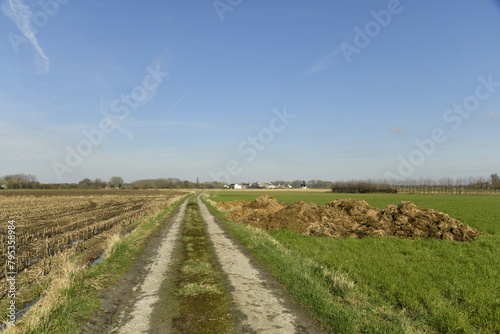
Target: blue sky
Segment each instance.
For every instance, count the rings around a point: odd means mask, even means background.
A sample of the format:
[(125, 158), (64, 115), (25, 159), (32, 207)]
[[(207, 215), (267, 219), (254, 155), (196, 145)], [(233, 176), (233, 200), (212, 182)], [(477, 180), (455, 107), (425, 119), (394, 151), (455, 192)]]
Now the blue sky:
[[(0, 23), (0, 175), (19, 173), (35, 174), (41, 182), (77, 182), (84, 178), (122, 176), (127, 182), (144, 178), (173, 177), (190, 180), (255, 181), (318, 179), (324, 180), (484, 176), (500, 172), (500, 42), (500, 1), (405, 0), (397, 1), (301, 1), (225, 0), (217, 1), (3, 0)], [(469, 106), (461, 113), (453, 110), (455, 104)], [(93, 142), (83, 133), (94, 133)]]

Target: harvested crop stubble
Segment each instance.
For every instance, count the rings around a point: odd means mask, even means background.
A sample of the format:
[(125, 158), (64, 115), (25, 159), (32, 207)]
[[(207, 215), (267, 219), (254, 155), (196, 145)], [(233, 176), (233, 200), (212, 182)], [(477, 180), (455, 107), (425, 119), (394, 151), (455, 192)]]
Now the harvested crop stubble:
[[(16, 270), (20, 272), (43, 259), (72, 247), (83, 249), (92, 245), (97, 248), (93, 253), (97, 258), (102, 252), (102, 247), (98, 247), (100, 242), (84, 242), (98, 237), (103, 233), (116, 230), (123, 234), (130, 231), (133, 227), (133, 222), (166, 206), (168, 199), (165, 192), (161, 193), (145, 192), (130, 192), (125, 195), (94, 195), (102, 193), (98, 191), (92, 192), (88, 191), (85, 196), (76, 195), (72, 196), (31, 196), (29, 191), (18, 196), (0, 196), (0, 222), (15, 221)], [(5, 277), (5, 271), (7, 256), (7, 247), (0, 248), (0, 283)], [(7, 233), (0, 233), (0, 243), (7, 244)], [(5, 293), (3, 284), (0, 288), (0, 301)], [(91, 263), (93, 258), (88, 258)]]
[(305, 235), (324, 236), (335, 238), (344, 238), (349, 237), (360, 238), (365, 236), (380, 237), (395, 237), (441, 239), (460, 241), (470, 241), (483, 234), (481, 232), (451, 217), (444, 213), (415, 206), (413, 203), (404, 201), (397, 205), (388, 205), (382, 211), (370, 206), (366, 201), (354, 199), (338, 199), (325, 205), (320, 205), (300, 201), (287, 205), (274, 199), (268, 195), (263, 195), (250, 203), (246, 201), (224, 202), (218, 204), (219, 209), (230, 211), (230, 219), (252, 225), (268, 230), (286, 229), (295, 230)]

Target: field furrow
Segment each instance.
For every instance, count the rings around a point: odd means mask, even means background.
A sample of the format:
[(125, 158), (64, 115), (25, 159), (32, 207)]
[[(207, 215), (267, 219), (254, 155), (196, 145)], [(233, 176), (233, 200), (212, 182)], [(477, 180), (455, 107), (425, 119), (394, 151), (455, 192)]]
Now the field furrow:
[[(88, 261), (91, 262), (103, 252), (105, 247), (105, 235), (114, 234), (126, 234), (132, 230), (136, 221), (165, 207), (175, 192), (143, 191), (123, 191), (112, 193), (102, 193), (98, 191), (72, 193), (68, 195), (60, 192), (47, 193), (47, 196), (35, 196), (29, 193), (20, 193), (16, 196), (0, 196), (0, 221), (5, 230), (0, 233), (0, 243), (6, 246), (9, 240), (15, 240), (13, 257), (7, 247), (0, 247), (0, 302), (7, 294), (7, 284), (3, 284), (9, 272), (15, 271), (19, 278), (26, 269), (36, 265), (41, 267), (23, 276), (23, 282), (19, 282), (18, 289), (22, 288), (37, 280), (39, 274), (47, 275), (50, 271), (50, 257), (69, 248), (76, 248), (88, 253)], [(15, 239), (9, 239), (7, 231), (8, 221), (14, 221), (15, 228), (14, 233)]]

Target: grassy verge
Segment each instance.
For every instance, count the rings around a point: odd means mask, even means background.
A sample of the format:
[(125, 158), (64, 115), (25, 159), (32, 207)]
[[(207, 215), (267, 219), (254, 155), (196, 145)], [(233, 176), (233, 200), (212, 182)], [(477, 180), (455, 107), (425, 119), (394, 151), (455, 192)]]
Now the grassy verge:
[(145, 243), (152, 234), (158, 231), (163, 221), (178, 207), (182, 199), (154, 216), (141, 221), (133, 232), (114, 244), (111, 250), (99, 265), (88, 268), (78, 268), (75, 259), (68, 258), (63, 264), (60, 277), (54, 277), (55, 280), (62, 279), (65, 284), (56, 284), (52, 283), (45, 295), (53, 295), (49, 303), (43, 301), (35, 306), (15, 327), (10, 327), (5, 333), (27, 333), (31, 334), (52, 333), (74, 333), (80, 328), (82, 324), (93, 316), (99, 307), (103, 291), (117, 282), (130, 270), (135, 258), (143, 252)]
[(283, 245), (307, 258), (313, 258), (329, 268), (346, 272), (356, 283), (356, 289), (373, 302), (390, 305), (421, 324), (417, 328), (431, 332), (442, 333), (499, 333), (500, 303), (499, 297), (500, 283), (498, 278), (500, 274), (499, 251), (492, 248), (499, 243), (489, 236), (471, 243), (430, 240), (378, 239), (373, 238), (336, 240), (304, 236), (294, 231), (270, 231), (270, 235)]
[[(466, 223), (491, 234), (469, 243), (451, 242), (435, 240), (378, 239), (372, 238), (337, 240), (333, 239), (304, 236), (292, 231), (280, 231), (266, 232), (227, 220), (222, 213), (211, 210), (223, 220), (234, 235), (254, 254), (258, 261), (270, 269), (274, 276), (285, 285), (286, 289), (326, 327), (333, 332), (352, 333), (499, 333), (500, 303), (500, 252), (498, 232), (500, 228), (495, 218), (500, 216), (498, 205), (492, 205), (498, 197), (480, 196), (455, 197), (414, 195), (412, 199), (418, 205), (444, 211)], [(403, 196), (385, 195), (364, 195), (363, 199), (379, 207), (401, 200)], [(316, 202), (325, 203), (334, 199), (331, 194), (309, 194)], [(296, 194), (287, 194), (283, 191), (282, 196), (270, 194), (280, 200), (290, 201), (303, 199)], [(241, 193), (236, 199), (243, 199), (250, 194)], [(259, 195), (252, 194), (250, 200)]]
[(173, 327), (182, 333), (229, 333), (234, 332), (234, 327), (228, 295), (224, 283), (224, 279), (218, 266), (209, 239), (205, 224), (200, 214), (196, 198), (194, 195), (189, 202), (186, 211), (182, 228), (181, 250), (182, 258), (179, 268), (176, 287), (177, 302), (179, 306), (173, 319)]

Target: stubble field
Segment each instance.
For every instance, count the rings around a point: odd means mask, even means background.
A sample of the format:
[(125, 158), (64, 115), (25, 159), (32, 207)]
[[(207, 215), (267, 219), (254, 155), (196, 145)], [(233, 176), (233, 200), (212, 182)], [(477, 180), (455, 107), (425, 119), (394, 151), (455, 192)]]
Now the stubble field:
[[(170, 204), (178, 193), (171, 191), (91, 191), (71, 190), (67, 191), (0, 191), (0, 219), (2, 230), (0, 236), (0, 308), (6, 309), (9, 302), (15, 299), (17, 313), (27, 304), (37, 298), (37, 294), (44, 289), (51, 277), (54, 256), (66, 250), (73, 250), (80, 258), (80, 263), (87, 265), (100, 258), (106, 250), (111, 239), (125, 235), (136, 227), (141, 218), (158, 212)], [(1, 321), (7, 321), (7, 312), (2, 312)], [(5, 282), (9, 277), (16, 285)]]

